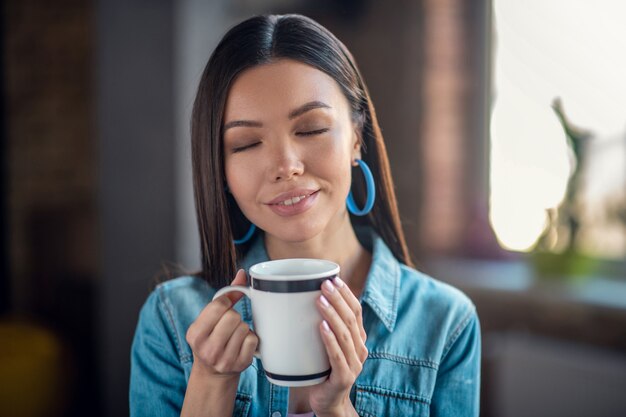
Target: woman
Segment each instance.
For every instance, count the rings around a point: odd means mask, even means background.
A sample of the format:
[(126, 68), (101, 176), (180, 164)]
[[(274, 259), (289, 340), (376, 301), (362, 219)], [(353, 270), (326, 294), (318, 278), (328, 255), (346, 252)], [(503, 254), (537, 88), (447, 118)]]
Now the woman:
[[(385, 147), (369, 95), (352, 57), (343, 44), (316, 22), (299, 15), (253, 17), (231, 29), (217, 46), (202, 75), (194, 107), (192, 125), (192, 150), (195, 198), (202, 252), (202, 273), (175, 279), (158, 286), (142, 309), (132, 349), (130, 403), (132, 416), (286, 416), (297, 413), (320, 416), (349, 416), (478, 415), (480, 348), (480, 329), (474, 306), (461, 292), (413, 270), (401, 229)], [(314, 386), (290, 389), (269, 384), (254, 353), (259, 341), (251, 330), (250, 301), (230, 295), (211, 300), (216, 290), (226, 285), (246, 285), (245, 269), (259, 261), (286, 258), (323, 258), (341, 265), (341, 279), (325, 283), (317, 306), (323, 318), (319, 329), (333, 369), (327, 381)]]

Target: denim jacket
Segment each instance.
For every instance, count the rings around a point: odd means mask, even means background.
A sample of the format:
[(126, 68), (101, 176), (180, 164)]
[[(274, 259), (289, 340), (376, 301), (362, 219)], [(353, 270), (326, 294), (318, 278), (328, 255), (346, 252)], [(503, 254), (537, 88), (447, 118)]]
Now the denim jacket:
[[(474, 306), (464, 294), (397, 261), (382, 239), (374, 235), (368, 245), (372, 252), (372, 262), (361, 301), (369, 355), (350, 393), (351, 402), (360, 416), (374, 417), (395, 416), (479, 416), (480, 356), (480, 327)], [(185, 339), (186, 331), (216, 291), (200, 278), (186, 276), (160, 284), (148, 298), (141, 311), (132, 347), (130, 389), (130, 416), (179, 416), (193, 361), (192, 352)], [(289, 388), (273, 385), (267, 381), (260, 361), (255, 358), (252, 363), (241, 375), (235, 401), (234, 416), (255, 416), (287, 417)], [(241, 265), (247, 270), (251, 265), (268, 259), (261, 237), (256, 239)], [(250, 325), (252, 317), (249, 300), (244, 297), (234, 307)]]

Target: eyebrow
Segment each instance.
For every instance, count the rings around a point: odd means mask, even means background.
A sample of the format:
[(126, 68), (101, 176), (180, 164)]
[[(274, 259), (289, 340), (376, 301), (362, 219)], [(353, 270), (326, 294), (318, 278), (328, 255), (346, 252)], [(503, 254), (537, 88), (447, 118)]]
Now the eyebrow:
[[(289, 113), (288, 118), (291, 120), (309, 111), (320, 108), (325, 108), (330, 109), (330, 106), (320, 101), (311, 101), (293, 110)], [(262, 127), (263, 125), (260, 121), (244, 120), (235, 120), (229, 122), (224, 125), (223, 130), (224, 131), (234, 127)]]
[(290, 120), (295, 118), (305, 113), (314, 109), (321, 108), (331, 108), (330, 106), (322, 102), (318, 101), (313, 101), (305, 104), (295, 109), (289, 113), (288, 117)]
[(263, 126), (261, 122), (256, 121), (244, 120), (236, 120), (227, 123), (224, 125), (223, 130), (225, 131), (230, 128), (237, 127), (261, 127)]

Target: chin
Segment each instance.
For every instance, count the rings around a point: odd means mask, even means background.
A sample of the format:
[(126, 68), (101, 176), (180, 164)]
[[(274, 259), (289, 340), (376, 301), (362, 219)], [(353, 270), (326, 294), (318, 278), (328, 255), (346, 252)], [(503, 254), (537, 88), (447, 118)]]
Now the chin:
[(305, 226), (296, 226), (284, 228), (279, 228), (276, 233), (272, 233), (268, 230), (273, 236), (282, 241), (293, 243), (299, 243), (307, 241), (313, 238), (321, 233), (324, 228), (319, 225), (309, 225)]

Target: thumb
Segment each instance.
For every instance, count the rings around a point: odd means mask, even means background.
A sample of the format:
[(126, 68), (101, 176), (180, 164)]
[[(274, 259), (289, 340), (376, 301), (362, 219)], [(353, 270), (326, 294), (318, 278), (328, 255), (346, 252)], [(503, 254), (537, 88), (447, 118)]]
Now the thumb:
[(247, 283), (247, 277), (244, 269), (239, 269), (236, 274), (235, 278), (234, 279), (231, 283), (230, 285), (241, 285), (245, 286)]
[[(244, 269), (239, 269), (234, 279), (230, 285), (235, 285), (246, 286), (247, 282), (246, 274)], [(231, 300), (233, 307), (243, 296), (243, 294), (239, 292), (232, 292), (225, 295)]]

